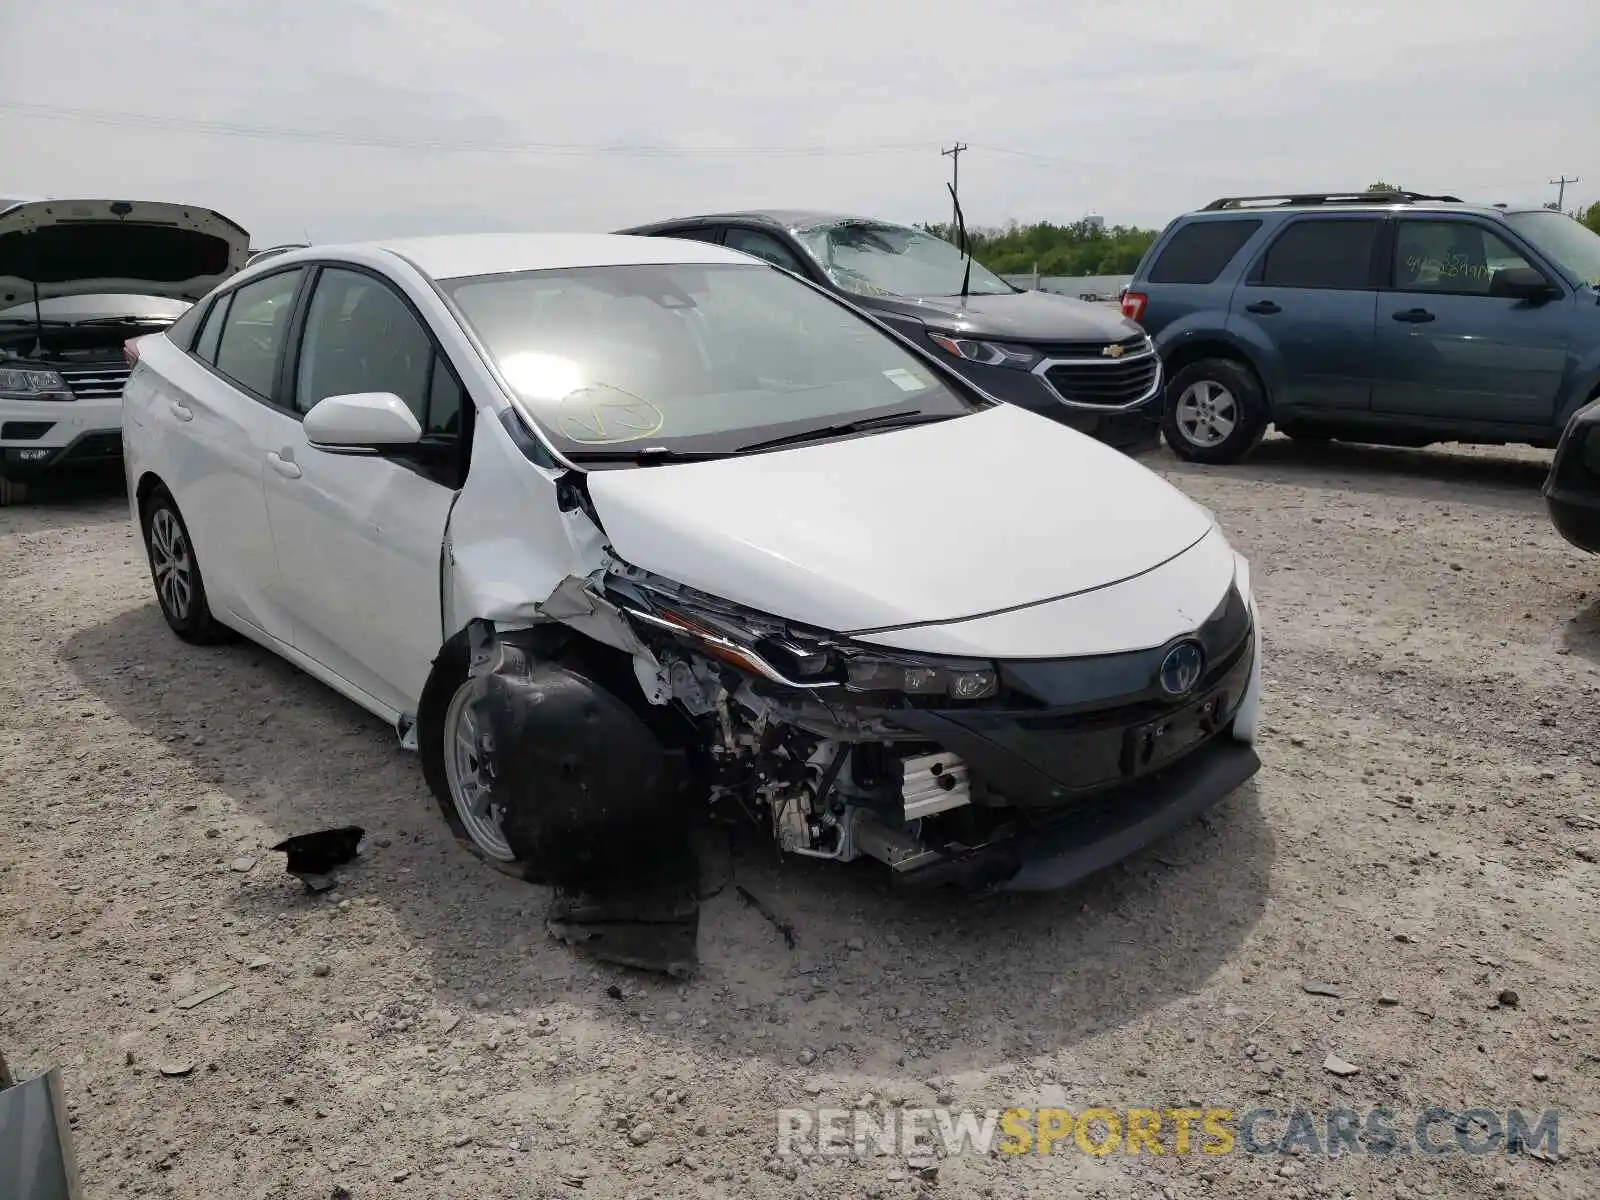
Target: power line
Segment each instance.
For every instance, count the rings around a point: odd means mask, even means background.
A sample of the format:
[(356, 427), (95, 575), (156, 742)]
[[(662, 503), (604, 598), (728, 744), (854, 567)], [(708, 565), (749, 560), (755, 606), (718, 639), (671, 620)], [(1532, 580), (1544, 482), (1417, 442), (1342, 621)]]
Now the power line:
[(421, 139), (337, 131), (260, 125), (66, 107), (0, 100), (0, 110), (38, 119), (72, 121), (117, 127), (198, 133), (203, 135), (378, 148), (473, 153), (654, 158), (730, 155), (744, 157), (839, 157), (926, 152), (927, 142), (893, 142), (837, 147), (815, 145), (785, 146), (679, 146), (663, 144), (614, 144), (490, 141), (466, 139)]
[(1556, 208), (1560, 211), (1564, 211), (1564, 196), (1565, 186), (1569, 183), (1582, 182), (1578, 177), (1567, 178), (1563, 173), (1560, 177), (1549, 181), (1551, 185), (1558, 186), (1558, 199)]

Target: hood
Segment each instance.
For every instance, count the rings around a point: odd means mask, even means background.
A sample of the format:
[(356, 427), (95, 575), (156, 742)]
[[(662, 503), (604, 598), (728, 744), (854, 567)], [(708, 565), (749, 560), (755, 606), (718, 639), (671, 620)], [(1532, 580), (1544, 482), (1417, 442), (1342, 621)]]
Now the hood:
[[(37, 316), (47, 322), (70, 322), (120, 317), (129, 317), (152, 321), (175, 321), (192, 307), (191, 301), (124, 292), (126, 293), (89, 294), (41, 299)], [(29, 301), (6, 308), (0, 308), (0, 322), (32, 322), (37, 315), (30, 296)]]
[(614, 552), (634, 565), (747, 607), (834, 632), (849, 633), (969, 618), (1104, 587), (1157, 567), (1197, 543), (1213, 527), (1210, 515), (1153, 472), (1088, 436), (1014, 406), (1000, 405), (967, 417), (789, 450), (702, 462), (590, 473), (587, 488)]
[(1027, 291), (1010, 294), (968, 296), (964, 304), (959, 296), (911, 298), (851, 296), (853, 302), (870, 310), (880, 310), (918, 318), (931, 328), (956, 332), (974, 337), (1027, 342), (1116, 341), (1140, 335), (1143, 331), (1113, 307), (1047, 292)]
[(125, 293), (193, 302), (246, 265), (250, 236), (235, 223), (211, 210), (157, 202), (53, 199), (17, 203), (0, 211), (0, 308), (32, 303), (36, 283), (40, 301), (76, 295)]

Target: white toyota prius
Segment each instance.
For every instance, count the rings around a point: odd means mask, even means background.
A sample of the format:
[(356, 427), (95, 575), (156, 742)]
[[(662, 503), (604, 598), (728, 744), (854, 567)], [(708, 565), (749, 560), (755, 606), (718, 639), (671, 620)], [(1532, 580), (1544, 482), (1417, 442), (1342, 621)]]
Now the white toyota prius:
[(829, 859), (878, 858), (903, 881), (1022, 891), (1063, 887), (1181, 826), (1255, 774), (1261, 653), (1249, 571), (1208, 512), (1133, 460), (1055, 422), (994, 400), (851, 305), (752, 257), (701, 242), (603, 235), (475, 235), (284, 251), (238, 273), (165, 332), (129, 341), (123, 439), (131, 500), (165, 621), (187, 642), (240, 633), (283, 656), (388, 723), (419, 755), (451, 830), (476, 854), (519, 878), (571, 886), (667, 858), (704, 811), (757, 821), (785, 852)]

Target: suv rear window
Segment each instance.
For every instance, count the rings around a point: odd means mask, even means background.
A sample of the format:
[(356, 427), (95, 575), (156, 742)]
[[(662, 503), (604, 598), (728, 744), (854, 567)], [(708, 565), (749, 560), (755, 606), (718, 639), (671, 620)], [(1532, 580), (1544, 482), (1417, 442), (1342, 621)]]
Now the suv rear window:
[(1228, 220), (1196, 220), (1177, 230), (1152, 265), (1146, 280), (1150, 283), (1208, 284), (1214, 281), (1262, 223), (1254, 218)]
[(1373, 249), (1382, 223), (1380, 219), (1362, 218), (1351, 219), (1316, 218), (1299, 220), (1288, 225), (1268, 249), (1261, 270), (1260, 284), (1269, 287), (1363, 290), (1372, 289), (1371, 272)]

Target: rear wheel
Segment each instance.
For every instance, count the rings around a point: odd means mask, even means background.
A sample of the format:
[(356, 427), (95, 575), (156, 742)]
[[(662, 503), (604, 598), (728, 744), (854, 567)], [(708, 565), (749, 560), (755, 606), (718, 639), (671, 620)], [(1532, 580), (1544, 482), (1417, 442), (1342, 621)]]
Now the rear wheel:
[(208, 604), (203, 580), (187, 528), (169, 492), (158, 487), (145, 502), (142, 525), (156, 594), (164, 619), (178, 637), (191, 643), (206, 644), (227, 640), (231, 633), (214, 619)]
[(14, 480), (0, 476), (0, 507), (4, 507), (24, 503), (27, 497), (28, 489), (26, 482)]
[(1181, 369), (1168, 384), (1162, 429), (1169, 446), (1181, 459), (1210, 464), (1224, 464), (1238, 461), (1257, 445), (1267, 430), (1268, 412), (1265, 392), (1252, 370), (1235, 360), (1218, 358), (1203, 360)]

